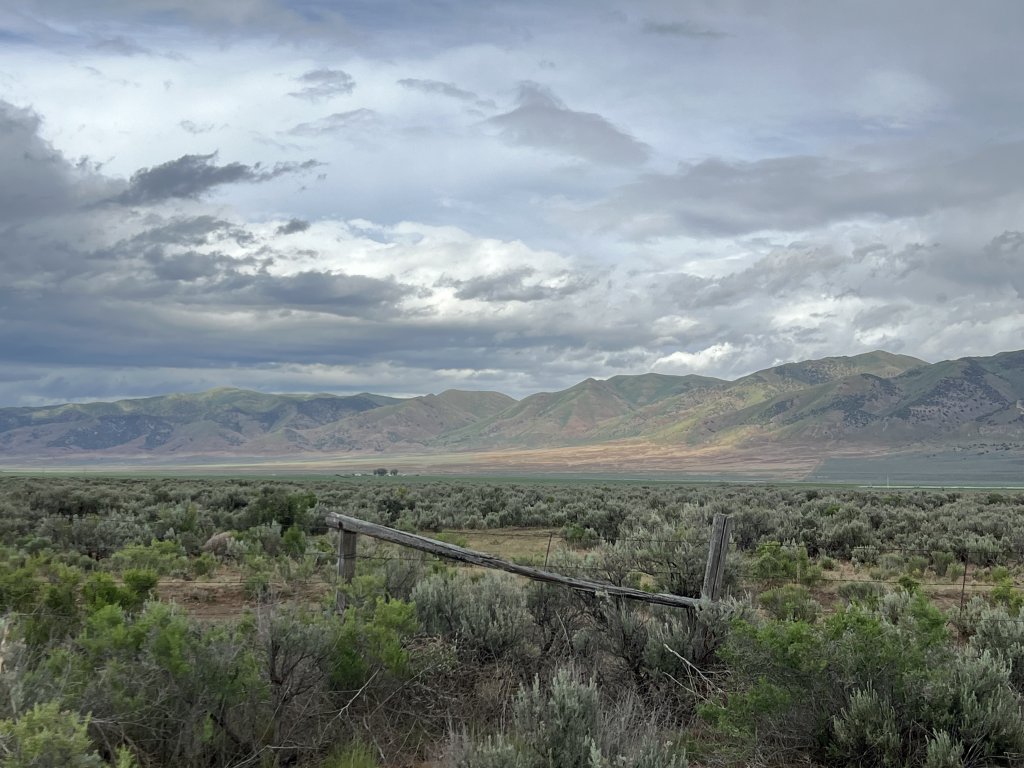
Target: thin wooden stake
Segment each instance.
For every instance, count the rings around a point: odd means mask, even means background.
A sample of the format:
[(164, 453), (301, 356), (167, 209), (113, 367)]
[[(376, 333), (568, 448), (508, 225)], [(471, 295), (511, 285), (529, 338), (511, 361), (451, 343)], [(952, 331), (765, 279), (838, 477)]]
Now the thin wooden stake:
[(970, 562), (970, 553), (965, 551), (964, 554), (964, 572), (962, 576), (961, 587), (961, 609), (959, 609), (959, 618), (964, 618), (964, 602), (967, 597), (967, 567)]
[(704, 579), (701, 595), (702, 599), (713, 601), (719, 600), (724, 579), (725, 564), (728, 548), (732, 522), (731, 516), (717, 513), (714, 518)]

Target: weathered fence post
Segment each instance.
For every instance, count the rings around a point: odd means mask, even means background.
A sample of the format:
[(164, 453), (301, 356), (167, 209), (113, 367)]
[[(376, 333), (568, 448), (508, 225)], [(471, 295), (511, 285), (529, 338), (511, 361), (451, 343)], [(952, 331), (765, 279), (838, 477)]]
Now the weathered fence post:
[(965, 639), (965, 632), (963, 626), (963, 613), (965, 608), (966, 598), (966, 590), (967, 572), (969, 564), (969, 550), (964, 549), (963, 558), (963, 568), (961, 590), (960, 595), (958, 616), (957, 621), (959, 634), (962, 641)]
[(701, 595), (702, 599), (713, 601), (717, 601), (720, 596), (724, 579), (724, 571), (732, 523), (731, 515), (716, 514), (714, 518), (704, 579)]
[(338, 570), (338, 585), (336, 595), (336, 606), (339, 613), (344, 612), (346, 605), (346, 598), (343, 588), (343, 584), (350, 584), (355, 574), (357, 534), (340, 526), (339, 531), (337, 572)]

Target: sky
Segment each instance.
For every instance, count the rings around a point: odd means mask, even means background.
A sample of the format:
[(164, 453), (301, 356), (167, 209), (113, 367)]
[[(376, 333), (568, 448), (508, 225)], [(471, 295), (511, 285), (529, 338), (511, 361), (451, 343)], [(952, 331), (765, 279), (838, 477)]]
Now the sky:
[(231, 386), (274, 392), (421, 394), (452, 388), (501, 391), (514, 396), (561, 389), (588, 377), (655, 372), (733, 378), (782, 362), (883, 349), (934, 361), (1024, 348), (1024, 63), (1019, 42), (1024, 6), (1019, 0), (838, 0), (826, 3), (801, 0), (516, 0), (0, 0), (0, 406), (132, 397)]

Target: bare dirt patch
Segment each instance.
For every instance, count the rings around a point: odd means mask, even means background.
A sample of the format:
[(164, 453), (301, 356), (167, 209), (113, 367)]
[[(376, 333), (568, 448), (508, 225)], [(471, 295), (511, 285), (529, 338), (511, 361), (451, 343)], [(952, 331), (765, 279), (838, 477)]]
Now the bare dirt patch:
[(193, 617), (209, 620), (236, 618), (248, 611), (271, 605), (298, 604), (315, 604), (331, 591), (329, 585), (320, 581), (297, 582), (293, 583), (270, 582), (266, 590), (254, 590), (240, 574), (224, 574), (212, 579), (194, 580), (165, 578), (160, 581), (157, 588), (157, 594), (160, 600), (178, 605)]

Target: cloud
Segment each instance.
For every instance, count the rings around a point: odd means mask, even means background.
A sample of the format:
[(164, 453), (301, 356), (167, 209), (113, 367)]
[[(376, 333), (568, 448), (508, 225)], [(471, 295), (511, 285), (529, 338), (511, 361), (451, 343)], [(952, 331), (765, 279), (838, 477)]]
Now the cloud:
[(124, 36), (116, 36), (114, 37), (104, 38), (99, 40), (92, 45), (93, 48), (102, 52), (115, 54), (121, 56), (153, 55), (151, 50)]
[(215, 164), (216, 152), (204, 155), (185, 155), (177, 159), (149, 168), (141, 169), (133, 174), (126, 189), (111, 200), (122, 204), (131, 205), (151, 204), (175, 198), (196, 199), (216, 186), (243, 182), (254, 183), (265, 182), (283, 175), (311, 169), (321, 164), (316, 161), (278, 163), (265, 171), (260, 164), (251, 165), (235, 162), (220, 166)]
[(438, 282), (439, 286), (456, 288), (455, 297), (462, 300), (478, 300), (492, 302), (532, 302), (564, 298), (588, 289), (595, 284), (596, 278), (587, 276), (564, 273), (546, 281), (526, 282), (537, 274), (537, 270), (530, 267), (519, 267), (496, 273), (476, 276), (466, 280), (456, 280), (449, 278), (444, 278)]
[(617, 165), (638, 165), (646, 161), (650, 152), (649, 147), (618, 128), (601, 115), (570, 110), (551, 91), (536, 83), (526, 82), (520, 85), (517, 107), (511, 111), (488, 119), (485, 123), (497, 129), (500, 136), (510, 144), (528, 146), (575, 156), (597, 163)]
[(303, 232), (309, 229), (311, 225), (309, 221), (293, 218), (284, 224), (279, 226), (276, 230), (277, 235), (288, 235)]
[(642, 28), (643, 32), (649, 34), (681, 37), (697, 39), (716, 39), (725, 37), (724, 33), (698, 24), (692, 21), (667, 22), (649, 21), (645, 22)]
[(297, 124), (286, 132), (291, 135), (306, 137), (315, 137), (345, 132), (352, 129), (367, 128), (380, 122), (377, 113), (372, 110), (364, 108), (332, 114), (318, 120)]
[(61, 214), (94, 202), (113, 191), (115, 184), (101, 176), (86, 159), (74, 164), (39, 136), (42, 120), (35, 112), (0, 100), (0, 179), (0, 223), (12, 223)]
[(334, 70), (327, 68), (308, 71), (295, 79), (304, 86), (300, 90), (288, 94), (294, 97), (314, 102), (320, 101), (338, 96), (352, 94), (357, 84), (350, 74), (342, 70)]
[(234, 262), (228, 257), (195, 251), (184, 251), (168, 257), (162, 249), (152, 249), (145, 254), (144, 258), (152, 267), (154, 275), (162, 281), (192, 282), (204, 278), (212, 278), (220, 274)]
[(200, 0), (95, 0), (85, 5), (75, 0), (24, 0), (18, 7), (26, 16), (89, 24), (144, 25), (159, 28), (177, 28), (186, 27), (217, 34), (233, 33), (290, 35), (305, 41), (325, 35), (343, 36), (347, 25), (341, 14), (320, 4), (296, 4), (279, 0), (235, 0), (230, 3), (213, 3)]
[(210, 132), (216, 127), (211, 123), (198, 123), (191, 120), (183, 120), (178, 123), (181, 128), (187, 132), (196, 135)]
[(402, 285), (392, 279), (382, 279), (342, 273), (310, 270), (291, 275), (278, 276), (261, 273), (250, 275), (234, 274), (212, 287), (211, 292), (221, 304), (263, 307), (280, 307), (285, 306), (347, 317), (362, 318), (374, 317), (380, 319), (395, 311), (393, 307), (412, 291), (411, 287)]
[(723, 362), (737, 353), (736, 347), (731, 342), (721, 342), (694, 352), (677, 351), (657, 359), (651, 367), (656, 371), (665, 373), (682, 374), (706, 371), (710, 369), (721, 370)]
[(471, 91), (462, 89), (451, 83), (427, 79), (405, 78), (397, 81), (398, 84), (407, 89), (429, 94), (437, 94), (442, 95), (475, 105), (482, 108), (495, 108), (495, 103), (489, 99), (483, 99)]
[(255, 242), (254, 236), (236, 223), (208, 214), (198, 215), (178, 215), (149, 222), (148, 226), (124, 241), (130, 249), (139, 249), (154, 245), (175, 245), (193, 247), (207, 245), (213, 242), (229, 241), (239, 245), (250, 245)]
[(1016, 174), (1024, 169), (1024, 141), (989, 146), (968, 156), (938, 162), (934, 158), (871, 167), (866, 164), (820, 156), (783, 156), (748, 162), (713, 159), (681, 164), (674, 174), (648, 174), (581, 216), (639, 239), (682, 233), (722, 237), (766, 230), (801, 231), (851, 219), (891, 219), (922, 216), (947, 207), (981, 203), (1018, 191)]

